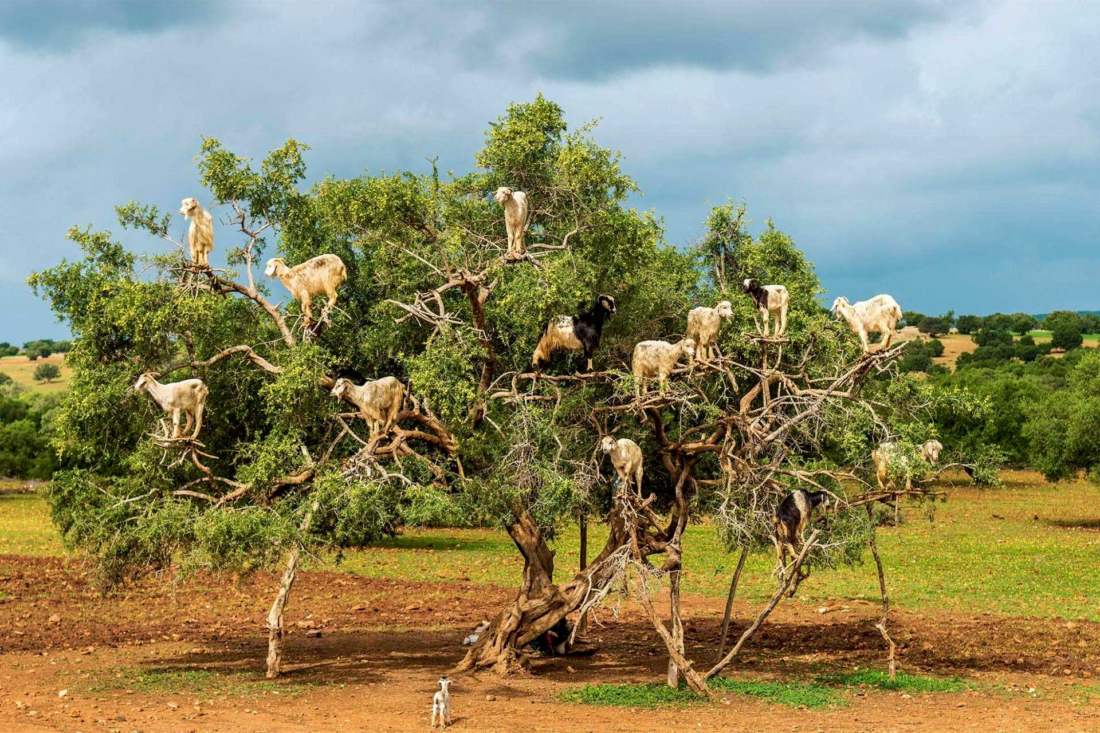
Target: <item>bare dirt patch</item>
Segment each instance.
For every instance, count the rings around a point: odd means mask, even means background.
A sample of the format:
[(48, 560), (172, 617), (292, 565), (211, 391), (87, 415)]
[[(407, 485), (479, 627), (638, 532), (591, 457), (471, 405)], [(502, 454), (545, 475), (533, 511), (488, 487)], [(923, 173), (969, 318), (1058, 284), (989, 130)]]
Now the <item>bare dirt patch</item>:
[[(325, 572), (303, 572), (288, 611), (287, 676), (273, 684), (262, 680), (265, 635), (261, 623), (276, 579), (261, 573), (243, 580), (205, 575), (176, 583), (154, 577), (102, 598), (76, 562), (6, 555), (0, 558), (0, 730), (220, 731), (423, 730), (435, 680), (462, 657), (461, 638), (479, 619), (493, 613), (510, 595), (503, 589), (463, 583), (422, 583), (372, 579)], [(594, 654), (535, 661), (530, 675), (506, 679), (485, 675), (459, 677), (453, 688), (458, 730), (648, 730), (679, 727), (689, 718), (703, 729), (956, 730), (1094, 730), (1100, 727), (1100, 713), (1088, 704), (1100, 671), (1100, 624), (982, 616), (896, 614), (893, 633), (899, 642), (903, 669), (972, 678), (978, 689), (964, 693), (925, 695), (854, 691), (844, 708), (800, 712), (737, 696), (682, 712), (665, 708), (640, 712), (563, 703), (558, 696), (572, 686), (596, 682), (657, 681), (666, 666), (662, 646), (640, 614), (628, 606), (615, 618), (606, 612), (588, 634)], [(872, 624), (878, 609), (871, 603), (837, 601), (822, 605), (791, 604), (780, 608), (733, 672), (752, 678), (807, 678), (824, 672), (879, 664), (882, 643)], [(717, 639), (722, 600), (692, 596), (685, 603), (690, 656), (708, 662)], [(735, 616), (743, 626), (753, 609), (739, 602)]]

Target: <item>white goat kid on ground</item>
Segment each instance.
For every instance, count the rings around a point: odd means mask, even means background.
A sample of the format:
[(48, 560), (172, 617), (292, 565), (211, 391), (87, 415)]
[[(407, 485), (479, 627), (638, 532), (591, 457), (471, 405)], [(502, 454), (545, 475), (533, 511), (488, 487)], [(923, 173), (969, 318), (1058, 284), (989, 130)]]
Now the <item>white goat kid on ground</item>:
[(640, 341), (634, 348), (632, 359), (632, 369), (635, 381), (635, 396), (639, 397), (645, 392), (646, 380), (655, 377), (659, 380), (659, 393), (664, 393), (668, 378), (678, 362), (686, 355), (690, 361), (695, 357), (695, 344), (691, 339), (685, 338), (673, 344), (659, 340)]
[(880, 332), (882, 336), (878, 349), (888, 348), (892, 339), (896, 333), (898, 321), (902, 318), (902, 309), (895, 299), (887, 294), (879, 294), (867, 300), (852, 304), (844, 297), (839, 297), (834, 301), (832, 309), (836, 317), (845, 319), (853, 332), (859, 337), (864, 354), (872, 351), (869, 341), (869, 333)]
[(347, 269), (341, 258), (333, 254), (323, 254), (290, 268), (282, 258), (272, 258), (266, 263), (265, 274), (269, 277), (277, 277), (300, 304), (304, 320), (304, 330), (309, 331), (312, 321), (312, 297), (324, 294), (327, 300), (319, 321), (329, 323), (329, 315), (337, 300), (337, 289), (347, 280)]
[(191, 197), (181, 200), (180, 214), (191, 221), (188, 232), (188, 241), (192, 262), (199, 267), (210, 268), (209, 257), (214, 247), (214, 235), (212, 215), (200, 205), (196, 198)]
[(754, 279), (750, 278), (743, 281), (742, 286), (743, 290), (752, 297), (757, 307), (760, 318), (760, 332), (762, 336), (769, 337), (770, 323), (774, 319), (776, 326), (773, 336), (780, 337), (784, 335), (786, 331), (788, 309), (789, 305), (789, 294), (784, 285), (761, 285)]
[(515, 191), (508, 187), (499, 187), (494, 194), (495, 200), (503, 206), (508, 242), (506, 257), (510, 259), (518, 259), (523, 257), (526, 251), (525, 236), (529, 221), (529, 207), (526, 193), (522, 191)]
[(644, 458), (641, 449), (634, 441), (627, 438), (616, 439), (609, 435), (603, 437), (600, 444), (601, 449), (610, 457), (612, 465), (619, 477), (621, 485), (624, 491), (628, 489), (633, 482), (640, 494), (642, 486)]
[(705, 361), (711, 357), (711, 349), (715, 349), (722, 321), (731, 318), (733, 314), (731, 301), (722, 300), (714, 308), (702, 306), (694, 308), (688, 313), (686, 337), (693, 340), (695, 347), (695, 358)]
[[(209, 390), (202, 380), (197, 378), (185, 380), (179, 382), (162, 384), (155, 379), (153, 373), (148, 372), (141, 374), (132, 389), (136, 392), (143, 390), (147, 391), (164, 412), (170, 414), (173, 428), (170, 438), (175, 439), (183, 437), (196, 440), (201, 430), (203, 413)], [(181, 419), (186, 415), (186, 424), (181, 428)]]
[(405, 390), (404, 384), (394, 377), (388, 376), (372, 381), (368, 381), (361, 385), (356, 385), (346, 378), (339, 378), (334, 385), (331, 394), (356, 406), (369, 427), (371, 437), (388, 432), (393, 426), (402, 406)]
[(431, 716), (431, 728), (433, 729), (437, 727), (444, 728), (452, 723), (449, 688), (451, 681), (446, 677), (441, 677), (438, 682), (440, 689), (434, 694), (433, 698)]

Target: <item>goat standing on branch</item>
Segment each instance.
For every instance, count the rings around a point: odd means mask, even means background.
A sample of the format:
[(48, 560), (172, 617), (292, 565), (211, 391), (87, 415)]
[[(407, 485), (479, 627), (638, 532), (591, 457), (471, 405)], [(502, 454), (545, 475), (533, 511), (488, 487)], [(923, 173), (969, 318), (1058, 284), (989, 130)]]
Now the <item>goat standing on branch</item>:
[(209, 258), (214, 246), (214, 236), (212, 215), (200, 205), (196, 198), (191, 197), (182, 199), (180, 213), (190, 221), (188, 233), (188, 243), (192, 261), (197, 267), (210, 268)]
[[(893, 491), (897, 490), (895, 478), (899, 472), (904, 476), (906, 493), (911, 491), (914, 468), (909, 462), (909, 458), (898, 443), (890, 442), (883, 442), (877, 449), (872, 451), (871, 455), (876, 474), (876, 478), (879, 488), (885, 491)], [(933, 466), (938, 463), (943, 446), (938, 440), (929, 440), (920, 446), (920, 456), (928, 465)]]
[(547, 365), (552, 354), (557, 350), (578, 351), (583, 350), (587, 371), (593, 371), (592, 356), (601, 341), (603, 325), (616, 311), (615, 299), (611, 296), (603, 294), (597, 296), (591, 308), (574, 316), (557, 316), (550, 321), (538, 343), (532, 357), (532, 366), (539, 372)]
[(702, 306), (693, 309), (688, 313), (686, 337), (693, 340), (695, 347), (695, 358), (705, 361), (711, 357), (711, 349), (715, 349), (722, 321), (731, 318), (733, 314), (731, 301), (722, 300), (714, 308)]
[(640, 341), (634, 348), (632, 359), (632, 369), (635, 381), (635, 396), (640, 397), (645, 391), (647, 379), (655, 377), (658, 379), (658, 387), (661, 394), (665, 392), (668, 378), (678, 362), (686, 355), (690, 362), (695, 357), (695, 344), (691, 339), (685, 338), (673, 344), (658, 340)]
[(331, 392), (333, 396), (345, 400), (358, 407), (363, 419), (368, 423), (371, 437), (385, 433), (391, 429), (401, 408), (405, 392), (405, 386), (395, 377), (389, 376), (376, 380), (367, 382), (359, 387), (346, 378), (337, 379)]
[(778, 571), (783, 578), (788, 562), (788, 556), (793, 559), (800, 554), (805, 530), (809, 525), (814, 511), (819, 505), (823, 509), (828, 508), (830, 501), (829, 494), (823, 491), (811, 492), (799, 489), (792, 492), (783, 499), (776, 510), (774, 521), (774, 541), (777, 553)]
[(784, 285), (766, 285), (762, 286), (754, 279), (750, 278), (743, 281), (742, 286), (744, 291), (752, 297), (757, 307), (761, 320), (761, 336), (769, 337), (770, 321), (774, 319), (776, 324), (774, 336), (781, 337), (786, 334), (787, 315), (789, 304), (789, 293)]
[(529, 223), (529, 207), (526, 193), (522, 191), (515, 191), (508, 187), (499, 187), (494, 194), (495, 200), (502, 205), (504, 212), (508, 243), (506, 258), (511, 259), (522, 259), (526, 252), (525, 236)]
[(603, 437), (600, 444), (601, 450), (609, 456), (612, 464), (620, 480), (622, 490), (628, 490), (633, 481), (639, 494), (642, 488), (643, 468), (643, 455), (641, 449), (634, 441), (627, 438), (616, 439), (609, 435)]
[(327, 301), (322, 311), (320, 321), (324, 323), (329, 323), (329, 315), (337, 300), (337, 289), (347, 280), (347, 269), (341, 258), (333, 254), (325, 254), (314, 257), (299, 265), (288, 267), (282, 258), (271, 258), (266, 264), (265, 275), (278, 278), (300, 304), (304, 320), (304, 328), (306, 332), (310, 331), (312, 320), (312, 297), (325, 294)]
[[(144, 390), (148, 392), (164, 412), (171, 414), (172, 426), (171, 439), (178, 439), (182, 437), (196, 440), (201, 430), (203, 413), (209, 390), (202, 380), (195, 378), (173, 383), (162, 384), (156, 380), (153, 372), (146, 372), (139, 377), (132, 389), (135, 393)], [(186, 425), (181, 428), (181, 418), (186, 414)]]
[(844, 318), (855, 335), (859, 337), (864, 354), (871, 353), (871, 348), (868, 335), (877, 331), (883, 335), (879, 346), (880, 350), (888, 348), (896, 332), (897, 323), (902, 317), (902, 308), (892, 296), (885, 294), (879, 294), (867, 300), (852, 304), (844, 297), (839, 297), (834, 301), (832, 309), (837, 319)]

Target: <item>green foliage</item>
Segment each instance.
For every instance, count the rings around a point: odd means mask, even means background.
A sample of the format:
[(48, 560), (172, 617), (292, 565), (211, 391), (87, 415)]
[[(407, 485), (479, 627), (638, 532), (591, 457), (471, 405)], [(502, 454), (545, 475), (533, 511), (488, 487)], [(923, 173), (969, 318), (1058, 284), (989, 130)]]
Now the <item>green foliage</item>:
[(1070, 323), (1060, 323), (1052, 329), (1051, 347), (1060, 348), (1068, 351), (1080, 347), (1084, 341), (1080, 324)]
[(33, 377), (36, 381), (48, 383), (61, 377), (61, 370), (56, 364), (48, 363), (42, 363), (36, 367), (33, 373)]
[(929, 693), (944, 693), (963, 692), (973, 688), (973, 685), (958, 677), (936, 677), (898, 672), (892, 680), (885, 671), (869, 669), (860, 669), (854, 672), (830, 674), (819, 677), (819, 681), (831, 685), (869, 687), (883, 690), (908, 692), (916, 694)]
[[(643, 708), (653, 708), (672, 705), (683, 705), (706, 702), (704, 698), (683, 687), (676, 689), (657, 683), (636, 684), (592, 684), (566, 690), (561, 695), (561, 699), (565, 702), (604, 706)], [(843, 703), (843, 698), (838, 691), (820, 683), (811, 683), (756, 680), (739, 680), (722, 677), (716, 677), (709, 681), (709, 686), (716, 691), (761, 699), (776, 704), (792, 707), (814, 709), (823, 708)]]
[(48, 430), (56, 411), (57, 399), (53, 397), (40, 397), (18, 394), (11, 390), (2, 388), (4, 380), (0, 380), (0, 477), (35, 479), (47, 480), (58, 466), (57, 457), (49, 445)]

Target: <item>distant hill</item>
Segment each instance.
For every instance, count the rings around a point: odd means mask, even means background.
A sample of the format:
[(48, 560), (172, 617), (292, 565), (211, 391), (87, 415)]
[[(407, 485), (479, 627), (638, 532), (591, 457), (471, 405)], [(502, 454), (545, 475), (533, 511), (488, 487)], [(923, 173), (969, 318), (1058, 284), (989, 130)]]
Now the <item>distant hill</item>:
[[(1089, 315), (1100, 316), (1100, 310), (1077, 310), (1079, 311), (1073, 311), (1079, 315)], [(1045, 319), (1050, 313), (1037, 313), (1031, 315), (1041, 321)]]

